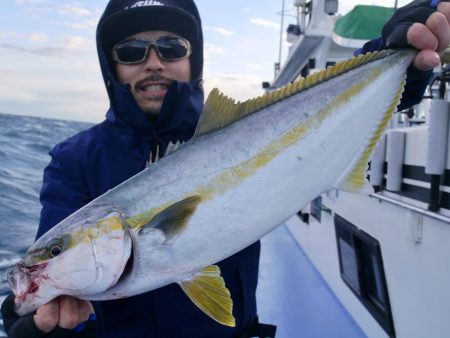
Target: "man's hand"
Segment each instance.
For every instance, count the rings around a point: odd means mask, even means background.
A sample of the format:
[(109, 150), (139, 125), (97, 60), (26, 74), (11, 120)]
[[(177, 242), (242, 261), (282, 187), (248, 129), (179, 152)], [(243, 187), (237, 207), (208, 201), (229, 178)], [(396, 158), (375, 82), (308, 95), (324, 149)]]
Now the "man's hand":
[(408, 43), (420, 51), (417, 55), (413, 62), (414, 66), (421, 70), (430, 70), (440, 64), (440, 56), (442, 56), (450, 43), (450, 2), (440, 2), (437, 7), (437, 11), (430, 15), (424, 24), (419, 23), (415, 23), (407, 30), (407, 39)]
[[(81, 300), (68, 296), (61, 296), (38, 309), (35, 313), (20, 317), (14, 311), (14, 295), (9, 295), (2, 304), (1, 311), (5, 328), (9, 338), (36, 338), (40, 337), (63, 338), (81, 338), (87, 337), (91, 338), (96, 336), (96, 326), (95, 321), (89, 320), (90, 315), (95, 312), (90, 302)], [(72, 330), (80, 324), (87, 322), (86, 327), (82, 330)]]
[[(412, 46), (419, 50), (412, 64), (419, 70), (427, 71), (432, 69), (440, 64), (440, 58), (450, 43), (450, 3), (446, 1), (422, 0), (416, 0), (411, 3), (401, 8), (395, 12), (393, 16), (385, 25), (383, 29), (382, 35), (385, 46), (389, 48), (394, 48)], [(437, 6), (434, 5), (438, 2)]]
[(95, 312), (90, 302), (81, 300), (70, 296), (61, 296), (57, 298), (39, 308), (33, 318), (35, 323), (39, 330), (43, 331), (45, 333), (52, 331), (58, 326), (64, 329), (73, 329), (80, 324), (87, 321), (91, 313)]

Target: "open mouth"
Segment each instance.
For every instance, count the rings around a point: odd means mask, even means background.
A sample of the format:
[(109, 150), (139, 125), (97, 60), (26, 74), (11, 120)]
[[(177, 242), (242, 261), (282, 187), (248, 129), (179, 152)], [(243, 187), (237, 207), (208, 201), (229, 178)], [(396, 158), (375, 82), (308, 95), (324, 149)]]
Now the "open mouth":
[(47, 264), (46, 263), (32, 266), (28, 267), (23, 265), (23, 263), (19, 263), (13, 267), (9, 272), (7, 278), (10, 286), (12, 290), (16, 297), (16, 301), (23, 301), (27, 295), (34, 294), (38, 291), (39, 287), (37, 280), (40, 275), (41, 271), (46, 268)]
[(163, 97), (166, 93), (168, 89), (168, 84), (164, 83), (142, 83), (144, 84), (138, 86), (138, 90), (142, 92), (145, 96), (150, 97)]

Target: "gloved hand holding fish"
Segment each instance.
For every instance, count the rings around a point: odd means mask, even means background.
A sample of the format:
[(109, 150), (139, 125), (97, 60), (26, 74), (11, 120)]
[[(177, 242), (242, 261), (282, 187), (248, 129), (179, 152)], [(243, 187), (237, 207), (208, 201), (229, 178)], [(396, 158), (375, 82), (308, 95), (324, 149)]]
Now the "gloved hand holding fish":
[(29, 249), (25, 257), (10, 272), (8, 278), (15, 295), (15, 311), (20, 315), (27, 314), (60, 295), (69, 295), (88, 300), (103, 300), (123, 298), (146, 292), (171, 283), (178, 283), (185, 293), (198, 307), (215, 320), (225, 325), (234, 326), (231, 297), (215, 263), (248, 246), (281, 224), (318, 195), (331, 189), (370, 193), (371, 189), (365, 178), (369, 156), (399, 103), (407, 69), (416, 52), (411, 50), (375, 52), (353, 58), (258, 98), (238, 103), (213, 90), (206, 103), (194, 138), (140, 173), (94, 200), (61, 222), (37, 240)]
[(432, 0), (416, 0), (397, 10), (384, 26), (382, 32), (383, 45), (387, 48), (403, 48), (411, 46), (417, 49), (418, 51), (413, 63), (416, 68), (423, 71), (430, 70), (436, 67), (440, 64), (439, 56), (443, 56), (445, 50), (450, 43), (450, 38), (448, 32), (449, 9), (450, 5), (448, 1)]

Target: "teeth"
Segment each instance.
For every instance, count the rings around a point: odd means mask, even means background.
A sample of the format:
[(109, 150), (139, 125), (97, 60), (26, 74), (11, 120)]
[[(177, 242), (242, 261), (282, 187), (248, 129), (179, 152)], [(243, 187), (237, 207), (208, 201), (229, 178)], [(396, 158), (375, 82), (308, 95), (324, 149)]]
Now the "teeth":
[(148, 85), (143, 88), (144, 91), (159, 91), (164, 89), (165, 87), (161, 85)]

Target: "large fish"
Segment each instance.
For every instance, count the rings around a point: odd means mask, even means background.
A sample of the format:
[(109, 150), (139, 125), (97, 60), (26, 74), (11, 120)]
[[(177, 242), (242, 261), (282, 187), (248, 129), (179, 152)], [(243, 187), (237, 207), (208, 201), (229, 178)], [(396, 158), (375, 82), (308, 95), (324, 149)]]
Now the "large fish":
[(87, 300), (102, 300), (122, 298), (142, 293), (172, 283), (178, 283), (187, 295), (198, 307), (215, 320), (225, 325), (234, 326), (231, 297), (215, 263), (250, 245), (292, 216), (303, 206), (322, 193), (334, 188), (350, 191), (370, 191), (364, 176), (370, 154), (400, 100), (407, 68), (414, 55), (413, 51), (383, 51), (353, 58), (261, 97), (238, 104), (214, 90), (207, 100), (194, 138), (180, 148), (130, 179), (96, 199), (55, 226), (32, 245), (24, 258), (9, 273), (9, 282), (16, 296), (16, 312), (23, 316), (61, 294), (71, 295)]

